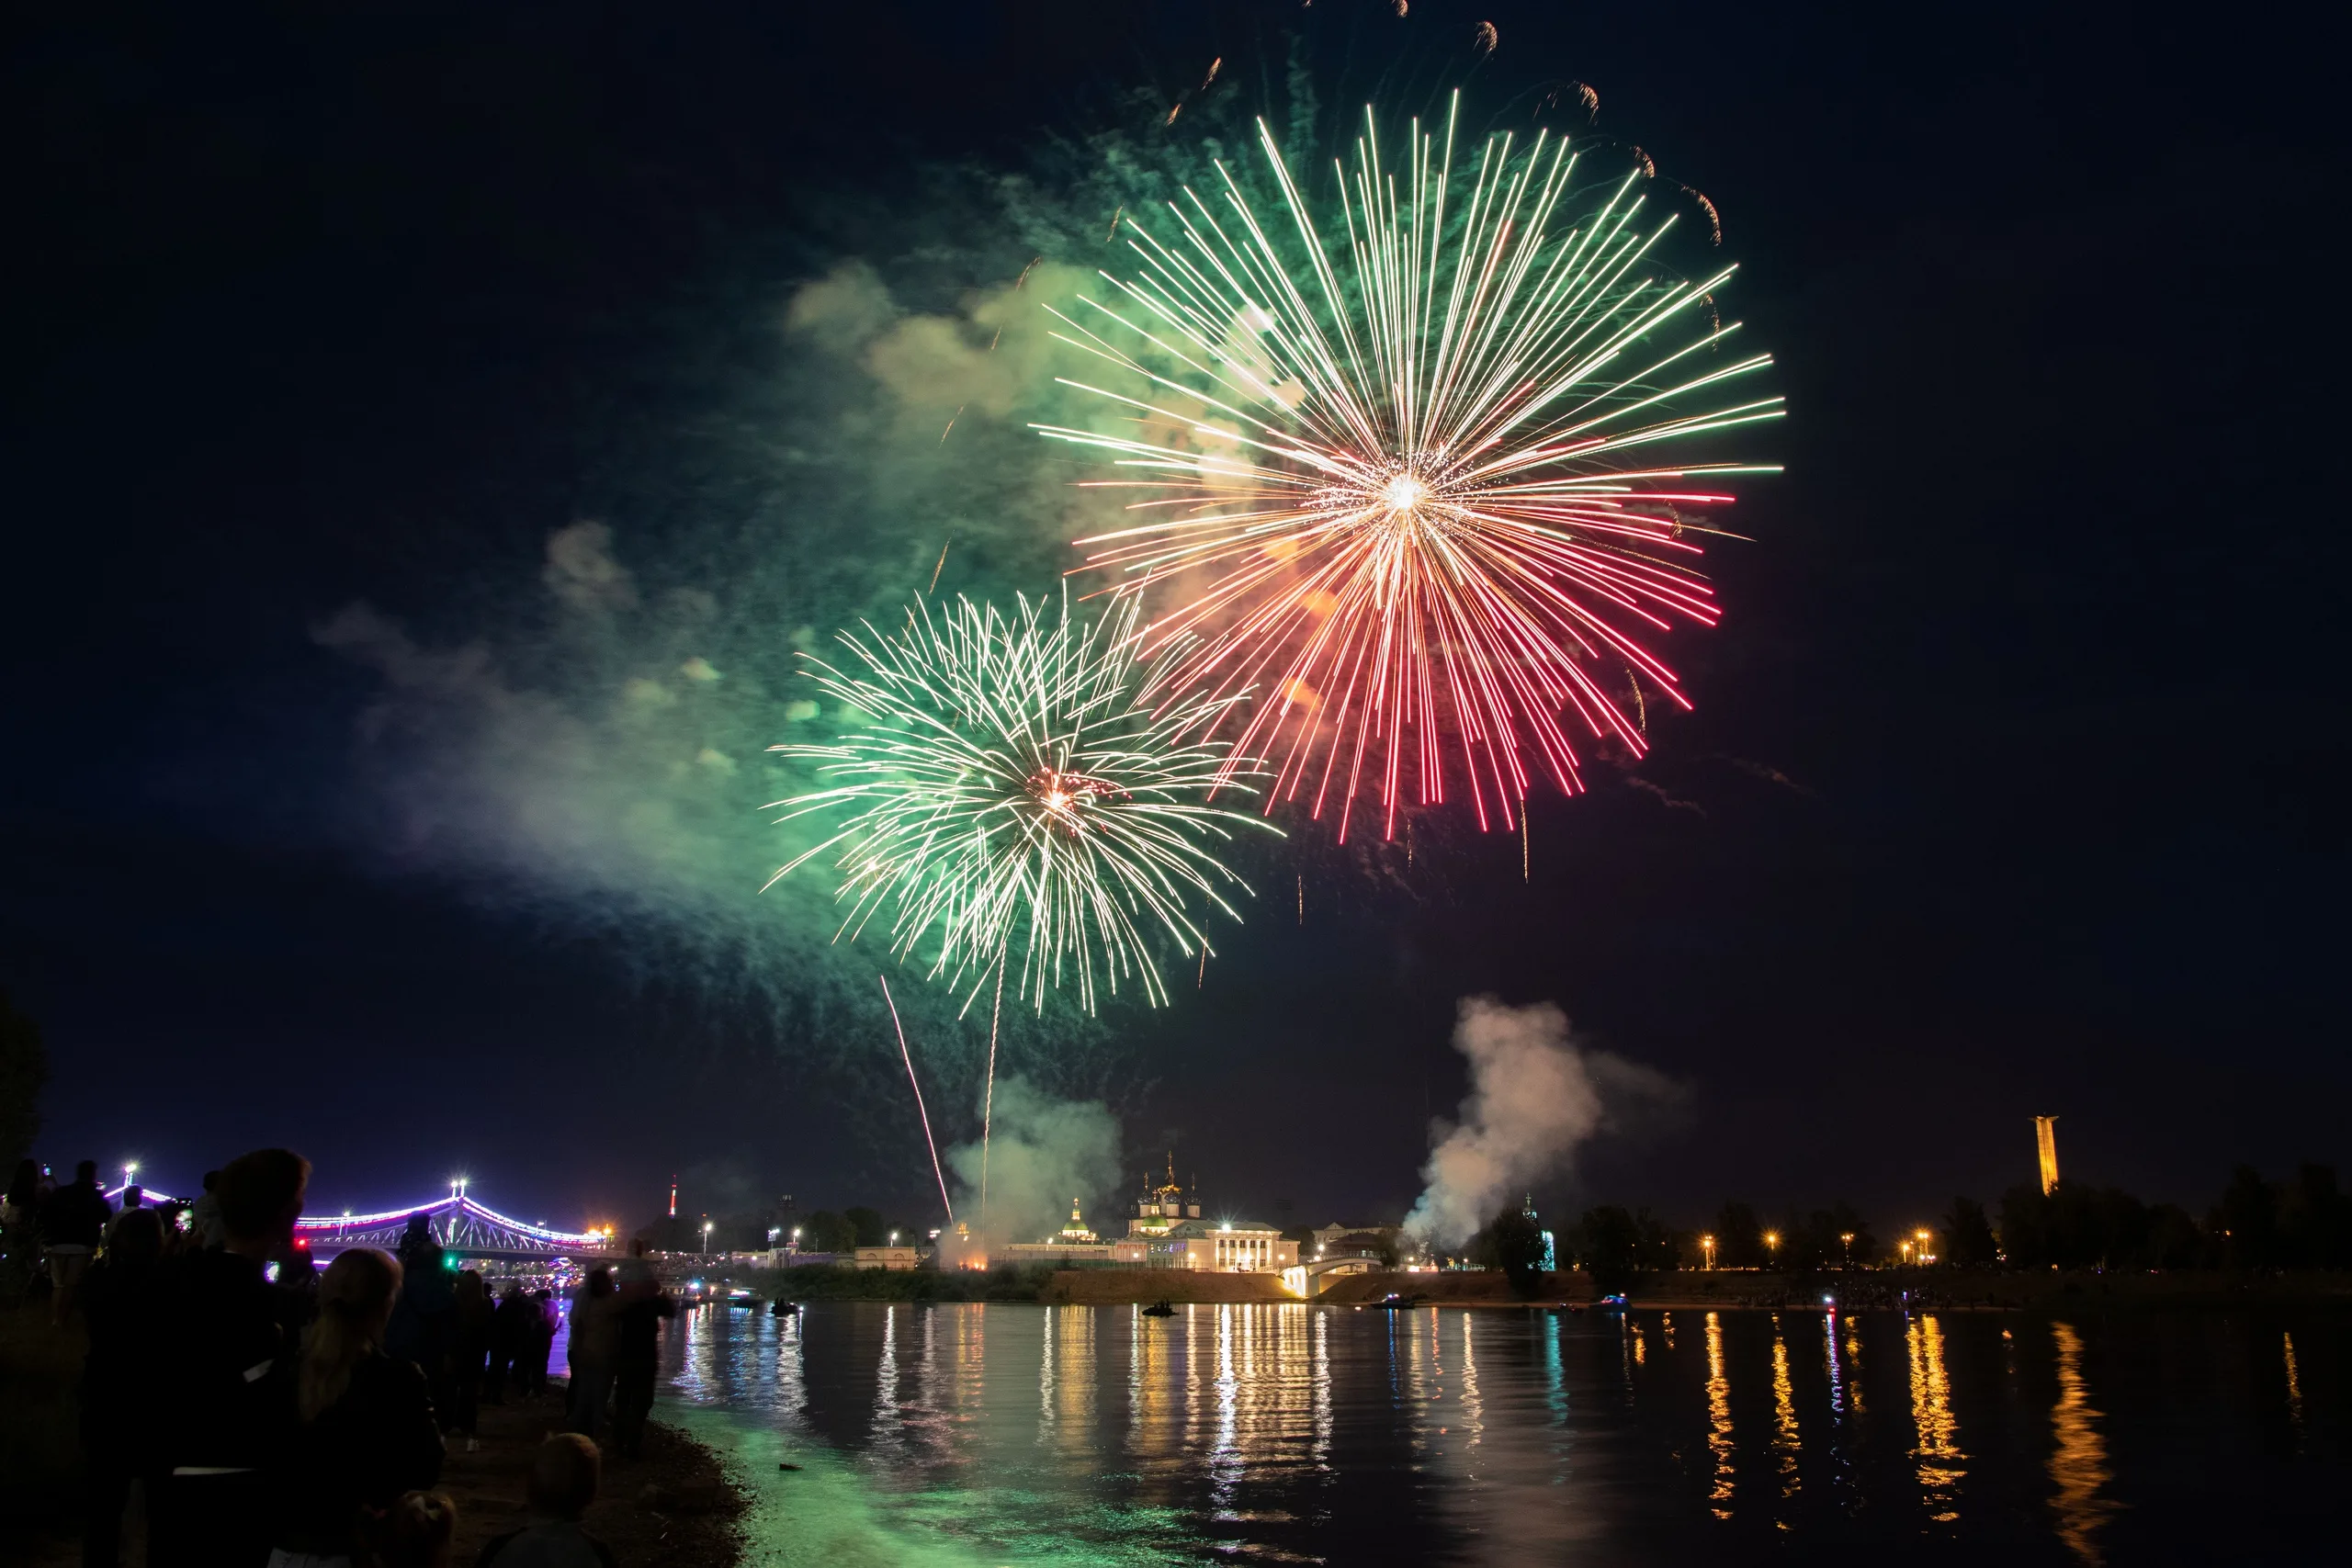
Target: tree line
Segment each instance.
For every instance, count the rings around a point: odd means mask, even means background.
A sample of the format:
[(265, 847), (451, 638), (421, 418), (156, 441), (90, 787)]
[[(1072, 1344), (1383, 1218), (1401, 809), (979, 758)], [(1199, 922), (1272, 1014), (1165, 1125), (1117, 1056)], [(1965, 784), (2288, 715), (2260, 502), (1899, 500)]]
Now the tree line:
[[(1964, 1195), (1928, 1225), (1905, 1227), (1887, 1242), (1849, 1202), (1804, 1212), (1791, 1207), (1774, 1222), (1747, 1201), (1726, 1201), (1707, 1227), (1679, 1228), (1645, 1207), (1599, 1205), (1583, 1211), (1576, 1224), (1555, 1234), (1555, 1255), (1560, 1267), (1584, 1269), (1605, 1293), (1623, 1290), (1637, 1274), (1698, 1268), (1819, 1269), (1933, 1259), (1933, 1266), (1956, 1268), (2266, 1269), (2352, 1269), (2352, 1205), (2331, 1166), (2306, 1164), (2280, 1181), (2242, 1164), (2200, 1220), (2177, 1203), (2149, 1203), (2118, 1188), (2062, 1181), (2047, 1195), (2032, 1181), (2003, 1192), (1993, 1210)], [(1497, 1215), (1470, 1245), (1471, 1261), (1521, 1278), (1540, 1268), (1543, 1244), (1538, 1227), (1514, 1206)]]

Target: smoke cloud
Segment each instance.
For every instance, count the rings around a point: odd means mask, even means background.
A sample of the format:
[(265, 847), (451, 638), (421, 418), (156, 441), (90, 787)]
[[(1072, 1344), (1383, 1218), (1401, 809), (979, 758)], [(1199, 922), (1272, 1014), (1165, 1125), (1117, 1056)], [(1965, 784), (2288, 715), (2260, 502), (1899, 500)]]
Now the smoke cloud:
[(1566, 1165), (1581, 1144), (1617, 1124), (1631, 1110), (1679, 1098), (1679, 1088), (1662, 1074), (1606, 1053), (1576, 1044), (1566, 1014), (1549, 1001), (1515, 1009), (1487, 996), (1462, 999), (1453, 1043), (1471, 1063), (1472, 1090), (1461, 1105), (1458, 1123), (1445, 1126), (1422, 1172), (1427, 1186), (1405, 1222), (1408, 1233), (1438, 1247), (1461, 1246), (1522, 1190)]
[[(1001, 1077), (995, 1090), (991, 1145), (988, 1158), (988, 1231), (997, 1241), (1034, 1241), (1061, 1227), (1074, 1198), (1091, 1206), (1119, 1179), (1119, 1131), (1111, 1111), (1100, 1102), (1060, 1100), (1020, 1077)], [(945, 1157), (959, 1185), (958, 1214), (978, 1235), (983, 1149), (978, 1141), (952, 1147)]]
[[(894, 623), (920, 593), (993, 599), (1051, 590), (1072, 561), (1069, 541), (1118, 521), (1118, 499), (1073, 482), (1091, 473), (1031, 423), (1125, 429), (1124, 410), (1055, 379), (1080, 372), (1104, 389), (1142, 394), (1148, 381), (1054, 341), (1053, 307), (1101, 288), (1095, 268), (1129, 260), (1116, 218), (1173, 193), (1252, 135), (1238, 100), (1222, 142), (1200, 116), (1193, 138), (1170, 139), (1139, 111), (1134, 130), (1046, 145), (1026, 169), (929, 166), (889, 194), (809, 195), (791, 223), (714, 263), (564, 443), (585, 457), (560, 510), (529, 512), (540, 491), (485, 490), (463, 519), (474, 553), (441, 563), (443, 588), (411, 603), (354, 601), (312, 626), (316, 642), (373, 680), (356, 719), (341, 832), (372, 869), (445, 883), (509, 917), (592, 938), (648, 989), (712, 1006), (742, 1041), (772, 1046), (795, 1070), (851, 1075), (867, 1090), (840, 1097), (868, 1146), (927, 1178), (898, 1155), (921, 1146), (875, 983), (888, 943), (842, 938), (833, 880), (815, 863), (762, 892), (773, 872), (815, 840), (819, 819), (778, 827), (762, 807), (810, 787), (815, 773), (767, 748), (830, 734), (846, 716), (811, 687), (797, 655), (831, 653), (839, 629)], [(1136, 1077), (1112, 1028), (1057, 1004), (1004, 1029), (1004, 1066), (1066, 1097), (1120, 1093)], [(989, 1032), (942, 987), (908, 984), (899, 1000), (932, 1103), (977, 1106)], [(992, 1181), (1022, 1182), (1022, 1155), (1002, 1146)], [(1055, 1177), (1053, 1202), (1020, 1223), (1066, 1213), (1068, 1178)]]

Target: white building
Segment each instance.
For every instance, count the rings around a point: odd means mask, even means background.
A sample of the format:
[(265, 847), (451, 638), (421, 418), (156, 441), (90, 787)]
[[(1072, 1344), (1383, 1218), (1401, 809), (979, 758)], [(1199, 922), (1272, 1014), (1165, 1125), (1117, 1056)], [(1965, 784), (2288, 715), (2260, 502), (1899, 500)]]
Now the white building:
[(1298, 1264), (1298, 1244), (1283, 1238), (1276, 1226), (1244, 1220), (1207, 1221), (1187, 1218), (1148, 1245), (1148, 1259), (1153, 1267), (1227, 1272), (1279, 1272)]
[(1060, 1267), (1101, 1266), (1114, 1264), (1140, 1264), (1146, 1261), (1145, 1242), (1134, 1236), (1106, 1241), (1083, 1223), (1079, 1201), (1074, 1198), (1070, 1220), (1059, 1232), (1035, 1243), (1012, 1243), (1004, 1249), (1009, 1261)]

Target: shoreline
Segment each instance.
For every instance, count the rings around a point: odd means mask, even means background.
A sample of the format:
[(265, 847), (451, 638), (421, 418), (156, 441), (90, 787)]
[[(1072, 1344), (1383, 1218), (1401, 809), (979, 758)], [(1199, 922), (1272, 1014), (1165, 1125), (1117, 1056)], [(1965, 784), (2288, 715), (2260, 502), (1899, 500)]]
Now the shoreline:
[[(53, 1330), (41, 1305), (0, 1306), (0, 1510), (10, 1521), (11, 1562), (28, 1568), (77, 1568), (81, 1561), (82, 1464), (74, 1390), (87, 1342), (79, 1320)], [(729, 1455), (663, 1416), (668, 1402), (658, 1395), (642, 1461), (622, 1461), (605, 1447), (602, 1485), (586, 1524), (631, 1568), (731, 1568), (745, 1562), (748, 1543), (741, 1525), (752, 1494)], [(436, 1491), (450, 1496), (458, 1512), (451, 1562), (469, 1565), (489, 1539), (523, 1524), (529, 1457), (547, 1434), (563, 1428), (563, 1379), (551, 1377), (545, 1395), (480, 1408), (478, 1449), (467, 1452), (465, 1438), (452, 1433)], [(135, 1502), (126, 1529), (123, 1562), (145, 1562), (144, 1521)]]
[[(1771, 1272), (1687, 1269), (1635, 1276), (1623, 1305), (1638, 1310), (1818, 1311), (1832, 1303), (1839, 1313), (1879, 1311), (2059, 1313), (2090, 1310), (2193, 1310), (2352, 1306), (2352, 1270), (2245, 1274), (2212, 1271), (1872, 1269)], [(1274, 1275), (1121, 1269), (1056, 1270), (1021, 1291), (976, 1297), (916, 1290), (904, 1273), (865, 1280), (835, 1277), (821, 1293), (761, 1300), (761, 1310), (774, 1310), (777, 1300), (933, 1304), (979, 1299), (1054, 1306), (1284, 1304), (1380, 1310), (1392, 1293), (1412, 1307), (1608, 1310), (1590, 1277), (1581, 1270), (1549, 1273), (1532, 1295), (1517, 1297), (1499, 1272), (1382, 1270), (1337, 1278), (1319, 1295), (1293, 1296)]]

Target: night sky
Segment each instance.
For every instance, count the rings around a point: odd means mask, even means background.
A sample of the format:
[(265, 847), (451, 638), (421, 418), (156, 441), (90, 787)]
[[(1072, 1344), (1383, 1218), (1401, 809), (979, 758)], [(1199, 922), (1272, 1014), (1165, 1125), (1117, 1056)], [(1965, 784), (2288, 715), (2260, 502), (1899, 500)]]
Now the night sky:
[[(593, 518), (649, 585), (738, 497), (772, 384), (814, 385), (776, 324), (796, 288), (857, 256), (926, 310), (1006, 281), (1023, 257), (913, 217), (951, 164), (967, 187), (1194, 86), (1210, 57), (1241, 113), (1300, 23), (1331, 102), (1460, 85), (1479, 113), (1561, 77), (1599, 90), (1600, 123), (1721, 209), (1741, 315), (1781, 361), (1782, 479), (1751, 484), (1711, 566), (1730, 617), (1670, 647), (1699, 711), (1654, 725), (1651, 759), (1595, 764), (1590, 795), (1534, 803), (1526, 884), (1517, 840), (1429, 821), (1413, 860), (1312, 829), (1249, 869), (1264, 892), (1204, 981), (1158, 1015), (1116, 1007), (1091, 1040), (1135, 1170), (1171, 1139), (1212, 1205), (1312, 1222), (1395, 1216), (1464, 1075), (1448, 1038), (1458, 998), (1557, 1002), (1587, 1042), (1674, 1077), (1680, 1104), (1589, 1146), (1540, 1199), (1646, 1202), (1688, 1224), (1736, 1195), (1772, 1208), (1847, 1198), (1889, 1227), (2030, 1177), (2032, 1114), (2057, 1112), (2067, 1174), (2204, 1207), (2235, 1161), (2352, 1160), (2341, 988), (2345, 868), (2343, 132), (2326, 36), (2227, 36), (2233, 16), (2109, 6), (1872, 7), (1857, 19), (1748, 6), (1283, 6), (876, 4), (849, 6), (148, 8), (25, 19), (10, 46), (6, 551), (0, 588), (0, 978), (50, 1043), (44, 1156), (139, 1161), (167, 1190), (262, 1142), (310, 1153), (320, 1207), (407, 1201), (463, 1169), (489, 1201), (532, 1218), (645, 1217), (680, 1170), (694, 1209), (775, 1195), (920, 1215), (929, 1177), (880, 1015), (798, 1009), (794, 976), (591, 886), (530, 880), (502, 858), (390, 852), (376, 671), (321, 630), (363, 603), (438, 647), (500, 647), (554, 531)], [(729, 536), (799, 563), (832, 545), (784, 486)], [(1050, 584), (1056, 539), (1033, 556), (956, 562), (972, 590)], [(894, 512), (980, 504), (911, 468)], [(430, 734), (399, 753), (404, 781), (433, 777)], [(1467, 38), (1488, 17), (1502, 48), (1474, 72)], [(740, 866), (747, 917), (772, 860)], [(757, 829), (758, 777), (726, 804)], [(925, 570), (940, 527), (905, 525)]]

